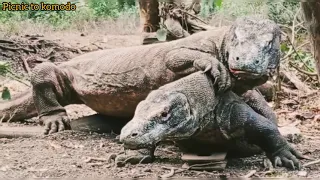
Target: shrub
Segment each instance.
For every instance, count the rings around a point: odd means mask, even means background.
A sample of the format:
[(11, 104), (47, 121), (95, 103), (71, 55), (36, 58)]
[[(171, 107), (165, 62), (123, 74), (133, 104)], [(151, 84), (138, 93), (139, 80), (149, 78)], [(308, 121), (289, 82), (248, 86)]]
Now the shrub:
[(294, 18), (294, 17), (298, 10), (300, 6), (300, 1), (284, 0), (278, 0), (276, 1), (269, 1), (267, 2), (269, 10), (269, 18), (273, 20), (278, 23), (283, 24), (291, 24)]

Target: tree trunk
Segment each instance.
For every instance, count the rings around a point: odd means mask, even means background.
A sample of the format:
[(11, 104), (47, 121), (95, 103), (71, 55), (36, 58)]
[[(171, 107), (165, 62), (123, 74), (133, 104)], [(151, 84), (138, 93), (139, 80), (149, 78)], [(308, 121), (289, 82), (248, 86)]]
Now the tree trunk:
[(140, 19), (141, 24), (143, 28), (143, 32), (156, 32), (159, 28), (160, 19), (159, 14), (159, 4), (157, 0), (139, 0)]
[(318, 79), (320, 83), (320, 2), (310, 2), (306, 1), (308, 2), (301, 2), (301, 6), (303, 14), (304, 14), (305, 24), (309, 32), (311, 43), (313, 48), (313, 54), (315, 61), (316, 68), (318, 73)]
[(193, 14), (183, 12), (190, 10), (194, 12), (194, 14), (198, 14), (201, 9), (201, 0), (161, 0), (139, 0), (140, 22), (143, 29), (143, 39), (142, 44), (146, 44), (159, 43), (164, 42), (158, 40), (156, 32), (160, 27), (160, 22), (164, 24), (167, 30), (167, 34), (166, 41), (169, 41), (177, 39), (183, 38), (191, 34), (201, 31), (207, 30), (213, 28), (202, 21), (192, 15)]

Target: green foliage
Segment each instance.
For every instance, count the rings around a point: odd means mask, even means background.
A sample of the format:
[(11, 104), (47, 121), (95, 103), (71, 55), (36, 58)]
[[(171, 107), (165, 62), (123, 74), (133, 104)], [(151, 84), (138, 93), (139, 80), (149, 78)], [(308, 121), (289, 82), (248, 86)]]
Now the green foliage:
[(223, 0), (218, 0), (214, 1), (215, 8), (216, 7), (221, 8), (222, 6), (222, 4)]
[(288, 45), (285, 43), (281, 43), (281, 47), (280, 45), (281, 52), (287, 52), (289, 49)]
[(1, 97), (3, 100), (10, 100), (11, 99), (11, 95), (9, 89), (7, 87), (3, 87), (3, 89)]
[(8, 62), (0, 61), (0, 75), (3, 76), (4, 76), (8, 73), (9, 73), (11, 68), (9, 63)]
[(302, 51), (298, 51), (297, 53), (293, 54), (293, 56), (292, 56), (294, 61), (298, 64), (302, 64), (306, 67), (305, 70), (310, 72), (313, 73), (316, 71), (315, 68), (315, 62), (313, 57), (311, 53), (310, 52)]
[(224, 16), (228, 18), (235, 18), (248, 15), (258, 15), (267, 16), (268, 10), (266, 4), (264, 0), (236, 0), (238, 1), (230, 0), (224, 0), (222, 1), (218, 0), (214, 2), (217, 7), (217, 4), (219, 8), (217, 8), (215, 14)]
[(278, 23), (283, 24), (291, 24), (295, 14), (296, 14), (300, 4), (299, 5), (300, 1), (286, 0), (235, 0), (215, 0), (215, 10), (214, 14), (226, 16), (224, 17), (229, 18), (235, 18), (248, 15), (257, 15), (271, 19)]
[[(0, 61), (0, 75), (2, 76), (6, 76), (9, 72), (10, 74), (10, 67), (9, 63), (2, 61)], [(4, 100), (9, 100), (11, 99), (11, 95), (9, 89), (7, 87), (3, 87), (2, 93), (1, 94), (1, 98)]]
[[(79, 6), (76, 1), (71, 1), (71, 3), (76, 3), (77, 7), (76, 11), (19, 11), (0, 11), (0, 22), (3, 25), (8, 25), (10, 31), (15, 31), (15, 22), (26, 21), (31, 21), (40, 23), (50, 25), (54, 27), (54, 29), (65, 29), (77, 23), (82, 24), (85, 22), (93, 21), (105, 18), (117, 18), (122, 15), (130, 15), (134, 14), (135, 15), (139, 13), (137, 8), (133, 5), (135, 4), (135, 0), (124, 1), (118, 0), (88, 0), (84, 7)], [(19, 3), (23, 2), (28, 3), (35, 3), (39, 4), (39, 2), (60, 4), (62, 2), (59, 0), (48, 0), (44, 1), (40, 0), (12, 0), (11, 3)], [(0, 3), (0, 8), (2, 8), (2, 3)], [(118, 3), (121, 2), (121, 4)]]
[(298, 10), (300, 5), (300, 1), (284, 0), (274, 0), (272, 1), (268, 1), (267, 3), (269, 10), (269, 18), (273, 20), (278, 23), (283, 24), (291, 24), (294, 18), (294, 17)]
[(136, 1), (134, 0), (118, 0), (118, 5), (120, 10), (122, 10), (126, 7), (132, 7), (136, 5)]
[(118, 17), (119, 13), (119, 9), (118, 0), (92, 0), (90, 1), (89, 2), (89, 7), (94, 10), (94, 15), (96, 16), (113, 17)]
[[(315, 62), (313, 56), (311, 52), (309, 52), (302, 50), (295, 50), (298, 52), (293, 52), (291, 56), (290, 54), (290, 61), (299, 66), (300, 67), (304, 67), (303, 69), (308, 72), (313, 73), (316, 71), (315, 66)], [(283, 42), (280, 47), (283, 54), (288, 54), (290, 49), (291, 45), (286, 44), (288, 43)]]
[(138, 10), (135, 8), (135, 0), (126, 0), (128, 1), (122, 0), (90, 0), (88, 3), (89, 7), (94, 10), (94, 15), (97, 17), (107, 17), (116, 18), (123, 14), (123, 12), (135, 10)]

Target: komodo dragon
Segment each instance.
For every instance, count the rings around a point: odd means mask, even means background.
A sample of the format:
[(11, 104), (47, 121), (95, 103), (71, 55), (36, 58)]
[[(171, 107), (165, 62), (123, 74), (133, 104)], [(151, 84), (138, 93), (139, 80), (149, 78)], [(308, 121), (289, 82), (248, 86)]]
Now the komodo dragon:
[[(154, 153), (154, 148), (160, 141), (174, 141), (184, 152), (208, 155), (216, 151), (226, 151), (234, 157), (246, 157), (264, 151), (273, 164), (299, 170), (301, 166), (297, 158), (305, 158), (288, 144), (284, 137), (282, 137), (277, 127), (273, 122), (258, 114), (252, 109), (237, 95), (231, 91), (227, 91), (221, 94), (216, 94), (213, 85), (210, 75), (201, 72), (197, 72), (165, 85), (156, 90), (150, 92), (146, 99), (140, 102), (137, 106), (133, 119), (122, 128), (119, 141), (123, 142), (125, 147), (134, 150), (144, 148), (148, 148), (152, 149), (149, 155), (149, 159), (153, 159)], [(146, 159), (147, 156), (139, 156)]]
[[(211, 72), (221, 92), (231, 86), (228, 68), (237, 79), (241, 78), (242, 82), (249, 81), (251, 86), (262, 84), (279, 63), (279, 53), (280, 29), (276, 23), (272, 21), (246, 17), (237, 19), (231, 27), (201, 32), (179, 40), (163, 43), (97, 51), (81, 55), (57, 66), (52, 63), (43, 63), (35, 67), (32, 74), (31, 81), (33, 88), (29, 90), (10, 101), (0, 104), (0, 116), (4, 121), (11, 117), (11, 122), (40, 115), (40, 119), (45, 125), (45, 134), (52, 133), (66, 129), (70, 129), (66, 112), (64, 106), (71, 104), (84, 104), (99, 113), (105, 115), (132, 118), (137, 104), (146, 97), (151, 90), (200, 70), (207, 70), (211, 67)], [(217, 45), (221, 51), (217, 52)]]

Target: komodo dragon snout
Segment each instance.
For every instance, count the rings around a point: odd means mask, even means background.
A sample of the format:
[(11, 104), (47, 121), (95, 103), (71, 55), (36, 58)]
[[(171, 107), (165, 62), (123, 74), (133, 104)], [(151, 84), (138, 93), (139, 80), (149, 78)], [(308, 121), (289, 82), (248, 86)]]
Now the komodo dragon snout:
[(274, 73), (275, 70), (279, 64), (280, 60), (280, 45), (281, 31), (278, 25), (273, 21), (266, 19), (250, 18), (246, 17), (244, 18), (240, 18), (234, 23), (225, 37), (223, 45), (223, 56), (228, 63), (229, 69), (232, 74), (238, 78), (243, 79), (255, 79), (259, 78), (263, 76), (269, 76)]
[[(160, 141), (164, 141), (169, 138), (170, 140), (177, 139), (181, 139), (188, 138), (194, 133), (195, 133), (198, 127), (197, 121), (195, 121), (190, 106), (186, 97), (184, 94), (175, 92), (164, 92), (159, 93), (160, 90), (157, 90), (150, 93), (146, 100), (140, 102), (136, 109), (134, 118), (126, 124), (121, 131), (120, 137), (120, 141), (124, 143), (125, 147), (131, 149), (138, 149), (151, 147), (155, 145)], [(157, 104), (157, 106), (150, 106), (150, 104)]]

